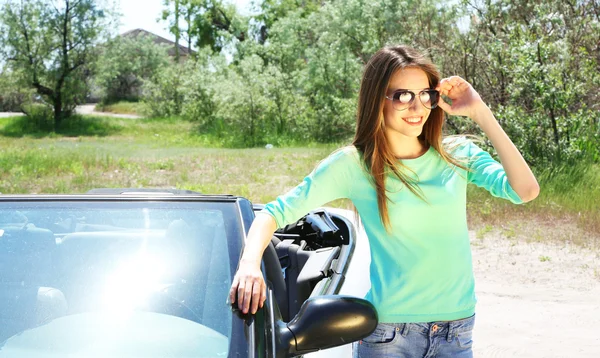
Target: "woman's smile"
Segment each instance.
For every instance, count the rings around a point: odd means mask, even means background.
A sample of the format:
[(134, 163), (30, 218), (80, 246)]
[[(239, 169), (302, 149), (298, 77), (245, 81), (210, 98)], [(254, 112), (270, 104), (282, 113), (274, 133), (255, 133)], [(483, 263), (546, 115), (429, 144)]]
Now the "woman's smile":
[(412, 116), (414, 117), (403, 117), (402, 119), (407, 123), (411, 125), (416, 126), (421, 125), (423, 121), (423, 117), (421, 116), (416, 117)]

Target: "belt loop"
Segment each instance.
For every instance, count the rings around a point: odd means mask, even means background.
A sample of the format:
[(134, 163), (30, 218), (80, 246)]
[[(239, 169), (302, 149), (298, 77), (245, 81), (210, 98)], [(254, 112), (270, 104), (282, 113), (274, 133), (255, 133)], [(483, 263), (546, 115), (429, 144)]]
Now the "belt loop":
[(448, 326), (447, 341), (448, 343), (452, 342), (453, 337), (454, 333), (454, 325), (452, 323), (454, 322), (449, 322)]
[(406, 337), (408, 333), (409, 329), (409, 323), (402, 323), (401, 334), (404, 337)]

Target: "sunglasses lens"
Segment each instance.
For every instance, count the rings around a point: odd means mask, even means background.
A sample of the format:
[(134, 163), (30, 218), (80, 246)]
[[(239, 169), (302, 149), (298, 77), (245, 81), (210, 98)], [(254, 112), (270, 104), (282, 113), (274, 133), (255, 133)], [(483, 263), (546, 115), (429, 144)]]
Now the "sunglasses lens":
[(439, 100), (439, 92), (435, 90), (430, 90), (428, 91), (423, 91), (420, 98), (424, 106), (430, 109), (436, 108)]
[(413, 94), (409, 92), (405, 91), (403, 92), (399, 92), (398, 95), (398, 100), (400, 104), (408, 104), (412, 101), (413, 97)]
[(414, 99), (414, 95), (411, 91), (401, 90), (403, 91), (398, 91), (393, 94), (393, 104), (395, 109), (398, 110), (403, 110), (409, 107), (412, 102)]

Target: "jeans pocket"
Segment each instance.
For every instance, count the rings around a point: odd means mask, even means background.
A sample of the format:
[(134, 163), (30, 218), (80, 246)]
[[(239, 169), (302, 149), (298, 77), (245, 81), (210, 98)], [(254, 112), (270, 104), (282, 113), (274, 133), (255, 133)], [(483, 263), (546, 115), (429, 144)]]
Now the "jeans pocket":
[(470, 348), (473, 344), (472, 333), (474, 332), (471, 330), (467, 331), (466, 331), (458, 333), (456, 337), (457, 339), (457, 343), (460, 348)]
[(380, 323), (372, 334), (362, 340), (360, 344), (372, 345), (376, 345), (387, 344), (391, 343), (395, 340), (396, 336), (399, 332), (397, 332), (396, 327)]

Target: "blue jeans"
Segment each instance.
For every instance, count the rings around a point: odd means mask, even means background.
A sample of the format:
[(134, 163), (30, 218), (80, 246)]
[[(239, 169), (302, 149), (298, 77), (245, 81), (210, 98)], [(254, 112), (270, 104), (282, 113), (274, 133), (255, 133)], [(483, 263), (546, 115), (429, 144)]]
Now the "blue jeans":
[(473, 358), (472, 345), (472, 334), (475, 317), (471, 317), (454, 321), (421, 323), (400, 323), (396, 324), (380, 323), (371, 335), (354, 344), (353, 350), (355, 358), (434, 358)]

